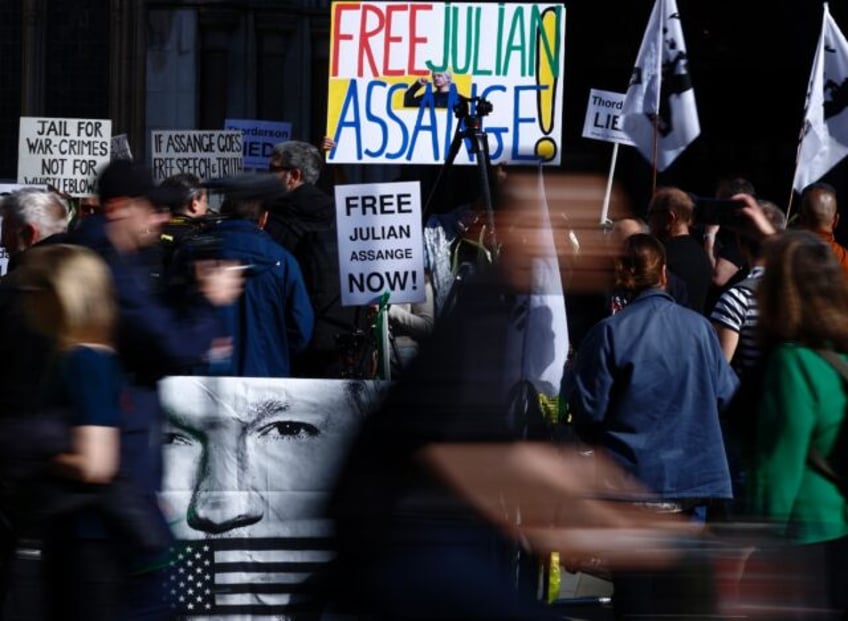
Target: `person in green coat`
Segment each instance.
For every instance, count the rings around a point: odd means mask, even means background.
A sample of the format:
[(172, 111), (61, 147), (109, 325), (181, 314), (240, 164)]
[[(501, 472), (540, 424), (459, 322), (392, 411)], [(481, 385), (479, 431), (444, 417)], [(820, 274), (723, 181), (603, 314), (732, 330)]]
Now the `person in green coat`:
[(755, 557), (752, 564), (762, 573), (764, 565), (779, 580), (773, 584), (773, 597), (794, 609), (783, 618), (809, 618), (813, 609), (833, 611), (817, 618), (842, 618), (848, 608), (848, 511), (845, 498), (835, 485), (816, 472), (808, 463), (808, 453), (812, 445), (824, 456), (830, 455), (846, 412), (846, 388), (838, 371), (815, 351), (819, 349), (835, 350), (848, 362), (848, 282), (829, 246), (809, 232), (790, 230), (767, 243), (765, 275), (758, 289), (759, 318), (758, 327), (762, 347), (769, 353), (765, 363), (764, 388), (758, 414), (750, 474), (750, 507), (755, 517), (765, 519), (775, 526), (779, 537), (788, 544)]

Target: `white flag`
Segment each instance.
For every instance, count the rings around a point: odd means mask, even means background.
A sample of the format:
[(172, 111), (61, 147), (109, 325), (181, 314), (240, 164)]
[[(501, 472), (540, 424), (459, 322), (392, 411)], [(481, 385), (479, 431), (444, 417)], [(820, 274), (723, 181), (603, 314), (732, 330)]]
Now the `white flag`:
[(656, 0), (638, 55), (622, 109), (623, 128), (649, 162), (654, 160), (655, 146), (655, 120), (656, 124), (656, 168), (661, 171), (668, 167), (700, 133), (700, 128), (693, 88), (688, 70), (688, 62), (680, 19), (675, 0)]
[(809, 184), (818, 180), (848, 154), (848, 78), (848, 43), (829, 13), (828, 6), (825, 2), (822, 31), (813, 64), (808, 88), (804, 123), (793, 184), (793, 188), (799, 193)]

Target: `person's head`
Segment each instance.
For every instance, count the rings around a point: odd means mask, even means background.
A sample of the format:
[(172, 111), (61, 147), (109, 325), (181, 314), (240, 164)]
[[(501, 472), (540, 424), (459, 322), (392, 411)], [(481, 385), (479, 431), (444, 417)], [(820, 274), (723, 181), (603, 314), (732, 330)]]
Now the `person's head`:
[(838, 224), (839, 218), (837, 203), (836, 192), (832, 185), (820, 182), (808, 185), (802, 192), (798, 223), (801, 228), (818, 231), (832, 232)]
[(432, 78), (434, 90), (443, 92), (449, 90), (452, 80), (452, 74), (448, 70), (443, 72), (432, 72), (431, 76)]
[[(761, 264), (763, 261), (763, 240), (746, 235), (738, 234), (739, 245), (749, 264)], [(770, 201), (761, 199), (757, 201), (760, 208), (768, 221), (776, 231), (781, 232), (785, 230), (786, 226), (786, 217), (783, 211), (774, 203)]]
[(622, 254), (616, 262), (616, 286), (626, 291), (636, 294), (646, 289), (657, 287), (664, 288), (667, 283), (666, 258), (665, 249), (660, 241), (648, 234), (637, 233), (624, 240)]
[(767, 241), (764, 249), (765, 271), (757, 290), (758, 308), (758, 329), (762, 344), (767, 347), (782, 342), (795, 342), (806, 346), (817, 347), (832, 345), (842, 351), (848, 351), (848, 281), (831, 247), (813, 232), (802, 230), (789, 230)]
[(181, 192), (182, 197), (179, 202), (169, 206), (173, 214), (194, 217), (204, 217), (208, 211), (208, 196), (200, 178), (190, 173), (181, 173), (167, 178), (162, 181), (161, 186), (173, 188)]
[(650, 230), (646, 222), (638, 218), (632, 217), (625, 217), (615, 221), (613, 225), (613, 231), (616, 241), (622, 243), (634, 234), (648, 234)]
[(51, 338), (61, 349), (82, 343), (112, 346), (117, 312), (114, 289), (109, 268), (100, 256), (88, 248), (67, 244), (51, 244), (33, 248), (25, 254), (22, 264), (15, 273), (15, 282), (25, 294), (24, 303), (27, 317), (35, 329)]
[(694, 203), (690, 195), (679, 188), (665, 187), (657, 190), (650, 202), (648, 210), (648, 217), (651, 234), (662, 240), (677, 236), (688, 234), (694, 218)]
[(331, 382), (301, 379), (285, 381), (261, 378), (171, 378), (160, 383), (160, 397), (168, 420), (165, 431), (163, 496), (179, 517), (173, 528), (179, 539), (198, 539), (225, 534), (232, 537), (276, 537), (325, 517), (325, 501), (354, 432), (374, 400), (373, 385), (360, 382)]
[(729, 199), (733, 196), (739, 194), (747, 194), (752, 196), (756, 196), (754, 185), (748, 180), (742, 177), (724, 177), (719, 180), (716, 186), (715, 197), (724, 200)]
[(291, 191), (304, 184), (313, 185), (318, 181), (323, 165), (323, 159), (319, 150), (313, 145), (300, 141), (285, 141), (274, 146), (270, 159), (269, 172), (278, 176), (285, 186), (287, 191)]
[(102, 212), (107, 220), (107, 236), (119, 252), (134, 252), (158, 241), (163, 225), (170, 219), (170, 210), (166, 207), (180, 200), (181, 192), (173, 187), (156, 186), (149, 169), (142, 164), (128, 160), (113, 160), (103, 169), (98, 178), (98, 193)]
[(2, 244), (11, 255), (15, 255), (29, 248), (43, 239), (55, 234), (66, 232), (68, 227), (68, 206), (58, 194), (37, 189), (21, 189), (2, 198)]

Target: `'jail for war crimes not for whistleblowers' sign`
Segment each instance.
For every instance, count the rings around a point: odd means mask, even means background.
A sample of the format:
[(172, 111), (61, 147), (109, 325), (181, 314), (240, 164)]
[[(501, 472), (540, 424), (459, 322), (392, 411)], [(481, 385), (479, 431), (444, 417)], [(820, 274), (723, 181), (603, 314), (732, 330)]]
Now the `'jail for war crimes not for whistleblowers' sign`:
[(424, 282), (420, 187), (419, 181), (375, 184), (341, 185), (335, 187), (337, 233), (342, 297), (342, 304), (346, 306), (376, 304), (385, 291), (390, 292), (390, 303), (415, 303), (425, 300)]
[(20, 117), (19, 133), (18, 183), (26, 185), (49, 185), (66, 194), (77, 197), (95, 195), (96, 191), (95, 185), (98, 172), (110, 160), (111, 120), (95, 119)]
[(208, 131), (204, 130), (154, 130), (151, 135), (152, 156), (151, 167), (155, 180), (161, 181), (175, 174), (187, 173), (194, 174), (202, 180), (231, 176), (243, 172), (243, 157), (242, 150), (243, 138), (241, 130)]
[[(560, 160), (565, 20), (565, 8), (561, 4), (352, 2), (336, 2), (332, 6), (328, 123), (328, 134), (338, 145), (329, 153), (329, 161), (367, 163), (443, 163), (458, 125), (452, 108), (463, 98), (483, 97), (493, 105), (493, 112), (481, 118), (488, 137), (492, 162), (534, 163), (540, 161), (558, 165)], [(467, 149), (461, 149), (454, 163), (474, 163)]]

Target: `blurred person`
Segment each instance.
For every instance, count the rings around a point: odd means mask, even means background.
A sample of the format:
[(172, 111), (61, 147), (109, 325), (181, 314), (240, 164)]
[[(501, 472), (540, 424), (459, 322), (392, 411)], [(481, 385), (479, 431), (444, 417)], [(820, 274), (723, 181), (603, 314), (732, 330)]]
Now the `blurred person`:
[(10, 255), (8, 270), (14, 269), (19, 253), (49, 238), (54, 238), (46, 242), (57, 241), (68, 231), (69, 217), (68, 205), (62, 197), (55, 193), (38, 189), (25, 188), (12, 193), (2, 198), (2, 245)]
[[(227, 194), (221, 208), (222, 219), (207, 228), (206, 233), (215, 239), (219, 259), (238, 263), (244, 274), (244, 291), (236, 304), (219, 307), (218, 313), (227, 333), (233, 335), (232, 354), (225, 359), (211, 364), (205, 374), (247, 377), (290, 377), (292, 372), (292, 360), (305, 349), (312, 336), (314, 324), (314, 313), (299, 266), (291, 254), (272, 240), (262, 227), (268, 217), (267, 202), (276, 191), (276, 187), (266, 188), (267, 182), (251, 184), (252, 176), (246, 176), (240, 185), (233, 180), (233, 191)], [(280, 185), (274, 179), (273, 186)]]
[(264, 228), (269, 235), (295, 257), (300, 267), (315, 315), (315, 326), (313, 336), (306, 350), (293, 360), (293, 376), (337, 378), (342, 376), (338, 338), (342, 335), (352, 335), (365, 325), (366, 313), (363, 308), (342, 306), (334, 199), (315, 186), (323, 168), (323, 159), (318, 148), (305, 142), (287, 141), (274, 146), (268, 171), (278, 177), (285, 187), (286, 193), (270, 206), (270, 213)]
[[(157, 240), (170, 213), (157, 209), (157, 205), (166, 205), (175, 201), (174, 190), (156, 185), (147, 166), (126, 160), (114, 160), (101, 171), (97, 184), (102, 213), (86, 217), (69, 237), (69, 241), (95, 250), (108, 263), (115, 288), (118, 305), (117, 353), (128, 379), (125, 400), (133, 415), (127, 418), (121, 458), (135, 484), (153, 503), (161, 482), (161, 413), (156, 392), (156, 382), (164, 376), (187, 373), (206, 360), (225, 335), (214, 308), (232, 303), (241, 292), (242, 274), (225, 262), (199, 262), (195, 265), (197, 286), (186, 291), (180, 307), (163, 302), (154, 291), (142, 250)], [(129, 599), (134, 614), (152, 619), (168, 618), (169, 614), (162, 603), (160, 570), (168, 563), (163, 550), (135, 568)]]
[[(657, 511), (681, 513), (703, 523), (710, 503), (731, 497), (731, 483), (718, 414), (735, 392), (739, 382), (722, 355), (715, 332), (704, 317), (677, 304), (665, 290), (668, 279), (663, 245), (650, 235), (638, 234), (629, 237), (617, 265), (617, 284), (636, 294), (623, 310), (597, 324), (583, 340), (574, 365), (573, 378), (566, 395), (577, 434), (584, 441), (606, 454), (652, 493), (643, 500)], [(677, 578), (686, 574), (683, 568), (660, 573), (618, 572), (613, 575), (614, 594), (613, 601), (617, 619), (636, 614), (680, 614), (697, 610), (712, 603), (689, 601)]]
[[(496, 236), (500, 251), (492, 263), (480, 267), (445, 314), (411, 367), (390, 389), (380, 409), (365, 419), (334, 488), (330, 511), (337, 524), (338, 557), (327, 595), (342, 613), (388, 619), (449, 619), (522, 620), (560, 618), (560, 614), (538, 600), (538, 548), (530, 548), (481, 515), (469, 501), (422, 461), (424, 449), (434, 444), (497, 443), (544, 436), (535, 430), (544, 425), (528, 395), (512, 341), (517, 298), (533, 290), (534, 263), (547, 256), (546, 229), (541, 227), (538, 171), (527, 174), (517, 170), (504, 184), (504, 202), (494, 210)], [(567, 210), (577, 222), (598, 230), (597, 201), (585, 199), (588, 187), (599, 187), (598, 197), (603, 197), (603, 181), (575, 176), (550, 181), (548, 198), (552, 214)], [(595, 275), (591, 254), (581, 266)], [(490, 482), (500, 481), (501, 472), (490, 468)], [(589, 253), (591, 232), (584, 241)], [(561, 515), (569, 514), (565, 503)]]
[(775, 578), (768, 594), (773, 613), (783, 618), (844, 618), (848, 609), (848, 519), (846, 500), (837, 487), (814, 470), (807, 459), (812, 446), (822, 455), (830, 455), (848, 406), (845, 383), (838, 371), (816, 351), (829, 349), (845, 361), (848, 350), (848, 282), (828, 241), (809, 231), (787, 231), (765, 245), (765, 271), (757, 290), (759, 312), (758, 327), (761, 346), (767, 353), (763, 391), (758, 412), (755, 450), (749, 478), (751, 515), (771, 521), (789, 547), (761, 550), (749, 561), (751, 581), (768, 583), (764, 576)]
[(809, 184), (802, 192), (797, 224), (799, 228), (813, 232), (829, 244), (841, 266), (848, 274), (848, 250), (834, 239), (834, 232), (839, 222), (839, 216), (836, 192), (832, 185), (821, 182)]
[[(168, 422), (165, 432), (165, 475), (162, 498), (174, 510), (173, 532), (183, 543), (200, 542), (229, 551), (228, 562), (254, 563), (249, 577), (239, 573), (230, 574), (233, 585), (250, 580), (263, 586), (282, 582), (290, 585), (288, 590), (235, 592), (216, 596), (216, 603), (195, 608), (198, 613), (228, 614), (227, 606), (247, 605), (287, 619), (296, 617), (290, 604), (298, 601), (301, 605), (319, 593), (310, 591), (308, 581), (315, 580), (332, 557), (333, 528), (327, 514), (327, 497), (355, 432), (367, 411), (375, 405), (378, 394), (375, 385), (363, 382), (295, 379), (283, 383), (255, 378), (167, 378), (159, 387)], [(226, 573), (215, 582), (227, 583)], [(175, 575), (186, 565), (178, 564)]]
[(694, 222), (694, 202), (688, 194), (677, 188), (659, 188), (650, 201), (648, 212), (651, 233), (663, 243), (667, 258), (667, 269), (677, 275), (686, 285), (688, 301), (687, 307), (704, 315), (707, 296), (710, 286), (712, 269), (704, 248), (692, 236), (690, 230)]
[[(121, 411), (123, 373), (113, 345), (116, 310), (115, 296), (108, 268), (96, 252), (77, 246), (57, 244), (29, 250), (15, 278), (25, 288), (24, 305), (33, 327), (49, 337), (54, 354), (43, 387), (47, 394), (46, 405), (66, 409), (70, 436), (67, 450), (52, 457), (52, 477), (74, 481), (80, 490), (94, 495), (117, 476), (120, 467), (121, 429), (126, 413)], [(82, 507), (49, 514), (42, 528), (48, 619), (126, 619), (125, 590), (129, 575), (129, 549), (123, 533), (110, 528), (103, 511), (88, 503)], [(145, 506), (143, 522), (158, 515), (156, 504)], [(54, 495), (41, 498), (49, 503), (64, 502)], [(40, 502), (32, 511), (37, 514), (45, 508)]]

